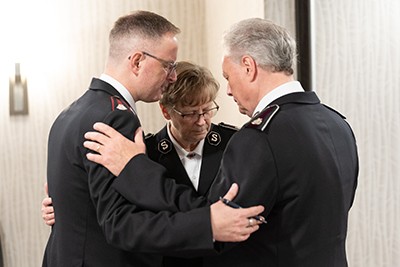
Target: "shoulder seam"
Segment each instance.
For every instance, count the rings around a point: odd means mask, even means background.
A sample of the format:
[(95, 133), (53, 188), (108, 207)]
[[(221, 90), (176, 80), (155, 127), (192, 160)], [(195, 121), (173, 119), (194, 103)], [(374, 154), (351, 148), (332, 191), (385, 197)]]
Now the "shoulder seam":
[(222, 128), (231, 130), (236, 131), (240, 130), (238, 129), (239, 128), (233, 125), (227, 124), (223, 122), (219, 122), (221, 123), (218, 123), (218, 126), (222, 127)]

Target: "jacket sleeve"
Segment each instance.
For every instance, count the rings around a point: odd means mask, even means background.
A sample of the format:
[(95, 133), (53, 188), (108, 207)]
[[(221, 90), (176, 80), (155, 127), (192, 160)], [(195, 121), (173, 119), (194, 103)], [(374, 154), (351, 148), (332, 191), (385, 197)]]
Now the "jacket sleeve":
[(102, 226), (107, 242), (122, 249), (132, 251), (170, 255), (179, 255), (183, 252), (185, 256), (199, 256), (210, 255), (214, 253), (214, 245), (212, 239), (212, 232), (210, 224), (210, 211), (208, 207), (192, 210), (188, 212), (177, 212), (175, 213), (166, 211), (154, 212), (142, 209), (120, 197), (111, 203), (109, 208), (100, 219), (99, 222)]
[[(253, 129), (243, 129), (236, 133), (232, 138), (225, 151), (222, 161), (220, 169), (212, 185), (208, 194), (209, 201), (215, 201), (227, 191), (232, 183), (237, 183), (239, 187), (239, 191), (234, 201), (243, 207), (248, 207), (256, 205), (262, 205), (266, 208), (262, 214), (268, 221), (268, 215), (276, 201), (278, 186), (277, 174), (273, 155), (266, 139), (261, 132)], [(216, 246), (220, 252), (226, 251), (233, 248), (238, 243), (224, 243), (216, 242)], [(265, 229), (265, 225), (259, 225)]]
[(166, 176), (167, 171), (165, 167), (151, 160), (146, 155), (140, 154), (131, 159), (113, 184), (114, 189), (131, 202), (139, 206), (147, 209), (159, 211), (166, 210), (173, 212), (186, 212), (195, 208), (210, 206), (208, 201), (204, 196), (199, 196), (189, 187), (185, 185), (177, 184), (174, 179), (171, 179)]
[[(150, 210), (146, 207), (137, 205), (129, 202), (113, 189), (112, 185), (115, 178), (107, 169), (102, 166), (89, 161), (83, 155), (84, 165), (89, 177), (88, 181), (91, 199), (96, 210), (97, 219), (104, 232), (106, 239), (110, 244), (115, 246), (124, 250), (133, 251), (155, 253), (163, 253), (168, 254), (178, 252), (185, 252), (202, 253), (213, 251), (213, 246), (209, 206), (204, 202), (201, 208), (185, 212), (181, 212), (177, 209), (161, 210)], [(104, 122), (115, 128), (127, 137), (132, 138), (136, 129), (140, 125), (136, 116), (132, 112), (116, 110), (111, 112), (104, 120)], [(156, 192), (148, 195), (149, 200), (153, 197), (158, 198)], [(141, 188), (133, 188), (133, 192), (137, 192)], [(88, 151), (82, 151), (85, 155)]]
[(248, 207), (256, 205), (262, 205), (265, 207), (264, 216), (268, 214), (276, 200), (278, 186), (277, 173), (274, 157), (267, 140), (262, 132), (254, 129), (243, 129), (236, 133), (232, 138), (225, 151), (219, 172), (212, 185), (208, 195), (209, 201), (215, 201), (227, 191), (232, 183), (237, 183), (239, 187), (239, 192), (234, 201), (243, 207)]

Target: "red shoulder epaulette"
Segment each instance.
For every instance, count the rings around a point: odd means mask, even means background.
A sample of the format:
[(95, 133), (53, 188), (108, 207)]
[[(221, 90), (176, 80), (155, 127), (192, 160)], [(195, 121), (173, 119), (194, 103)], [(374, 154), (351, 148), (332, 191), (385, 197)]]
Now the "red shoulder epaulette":
[(248, 128), (253, 128), (258, 129), (262, 131), (264, 131), (269, 123), (273, 117), (277, 112), (279, 110), (279, 106), (275, 104), (274, 105), (268, 106), (265, 108), (255, 116), (251, 118), (252, 119), (243, 126), (243, 127)]
[(132, 112), (135, 113), (131, 106), (118, 96), (115, 95), (110, 97), (111, 103), (111, 107), (112, 111), (119, 110), (123, 110), (121, 111), (127, 110)]

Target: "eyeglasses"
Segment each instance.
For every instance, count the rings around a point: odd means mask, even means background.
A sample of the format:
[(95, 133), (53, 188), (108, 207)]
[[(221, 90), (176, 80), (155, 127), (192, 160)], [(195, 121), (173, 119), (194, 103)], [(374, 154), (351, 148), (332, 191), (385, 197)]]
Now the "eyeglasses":
[(175, 62), (168, 61), (157, 57), (151, 54), (144, 51), (142, 51), (143, 54), (153, 58), (160, 62), (163, 67), (166, 71), (168, 76), (176, 69), (177, 65), (177, 63)]
[(188, 113), (183, 113), (177, 110), (173, 107), (172, 109), (186, 121), (192, 121), (190, 122), (198, 121), (202, 115), (204, 118), (205, 119), (209, 119), (215, 116), (217, 112), (219, 109), (219, 107), (215, 101), (213, 101), (213, 102), (215, 106), (209, 109), (208, 109), (201, 113), (199, 113), (195, 111)]

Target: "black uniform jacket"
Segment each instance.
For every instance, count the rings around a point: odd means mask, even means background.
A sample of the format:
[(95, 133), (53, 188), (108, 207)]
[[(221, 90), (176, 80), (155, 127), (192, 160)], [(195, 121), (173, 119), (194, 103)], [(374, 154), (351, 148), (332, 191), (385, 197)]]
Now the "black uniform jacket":
[[(197, 192), (200, 195), (205, 195), (208, 191), (218, 171), (224, 150), (229, 140), (233, 134), (237, 132), (237, 128), (221, 123), (217, 125), (212, 123), (210, 130), (205, 139), (202, 158), (202, 162), (201, 166), (199, 184)], [(181, 162), (172, 142), (167, 133), (167, 125), (155, 135), (146, 136), (146, 142), (147, 154), (149, 158), (163, 165), (167, 170), (167, 175), (172, 178), (178, 183), (187, 185), (196, 191), (184, 167)]]
[[(223, 123), (217, 124), (212, 124), (209, 132), (205, 138), (202, 157), (202, 161), (200, 173), (199, 184), (197, 192), (200, 195), (205, 195), (208, 191), (218, 171), (224, 150), (229, 140), (233, 134), (238, 130), (234, 127)], [(167, 132), (168, 124), (156, 134), (146, 136), (146, 140), (147, 154), (149, 158), (163, 165), (167, 170), (167, 176), (175, 179), (176, 183), (186, 185), (196, 192), (196, 191), (191, 181)], [(178, 267), (191, 266), (191, 267), (202, 266), (202, 258), (187, 258), (165, 257), (163, 261), (164, 266)]]
[[(47, 245), (43, 262), (44, 266), (161, 266), (161, 256), (146, 253), (158, 253), (182, 250), (212, 250), (213, 246), (208, 202), (194, 194), (187, 194), (187, 201), (203, 208), (184, 213), (175, 213), (178, 209), (156, 213), (146, 211), (128, 202), (112, 188), (115, 177), (105, 168), (86, 159), (87, 150), (83, 147), (84, 133), (92, 129), (94, 122), (101, 121), (107, 123), (129, 138), (133, 137), (135, 131), (140, 124), (137, 116), (116, 90), (109, 84), (98, 79), (93, 79), (89, 90), (60, 114), (51, 128), (48, 144), (48, 179), (49, 193), (52, 198), (57, 222), (53, 227)], [(186, 232), (185, 238), (180, 234)]]
[[(357, 183), (358, 169), (358, 158), (355, 138), (350, 127), (341, 115), (326, 106), (322, 105), (314, 92), (300, 92), (286, 95), (274, 101), (271, 105), (277, 105), (265, 110), (238, 131), (231, 139), (225, 151), (219, 172), (209, 194), (210, 201), (215, 201), (227, 191), (233, 181), (239, 184), (239, 193), (235, 200), (243, 207), (259, 204), (265, 205), (264, 215), (269, 223), (264, 225), (247, 240), (232, 247), (226, 244), (230, 249), (215, 257), (206, 257), (205, 266), (336, 266), (347, 266), (345, 243), (349, 210), (353, 202)], [(146, 184), (161, 180), (167, 185), (171, 183), (169, 179), (165, 179), (162, 172), (144, 172), (133, 178), (133, 173), (147, 160), (142, 156), (136, 156), (128, 164), (119, 177), (118, 182), (114, 184), (115, 188), (134, 203), (138, 202), (135, 192), (124, 190), (135, 186), (135, 190), (146, 190)], [(166, 200), (184, 198), (187, 192), (181, 192), (177, 197), (172, 187), (160, 185), (158, 194), (168, 196)], [(164, 209), (170, 205), (161, 202), (155, 203), (150, 200), (145, 203), (155, 209)]]

